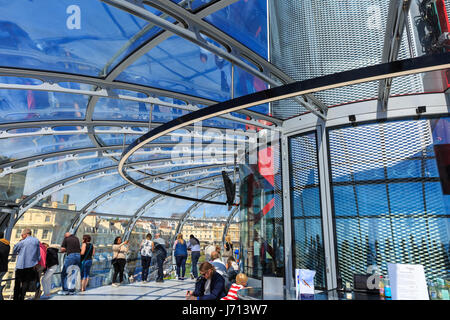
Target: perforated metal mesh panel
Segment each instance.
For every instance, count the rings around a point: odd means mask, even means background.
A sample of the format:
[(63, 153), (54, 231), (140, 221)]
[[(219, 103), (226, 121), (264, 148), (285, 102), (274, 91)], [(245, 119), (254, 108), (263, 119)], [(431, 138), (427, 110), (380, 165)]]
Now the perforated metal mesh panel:
[(326, 284), (323, 241), (318, 170), (316, 137), (315, 133), (311, 133), (295, 137), (289, 139), (290, 171), (291, 206), (293, 238), (293, 262), (294, 268), (308, 269), (316, 271), (315, 286), (325, 288)]
[[(350, 0), (346, 1), (286, 0), (284, 1), (271, 1), (271, 61), (295, 80), (303, 80), (344, 71), (381, 63), (389, 2), (384, 0)], [(330, 90), (314, 95), (329, 106), (377, 97), (378, 87), (378, 81), (354, 86)], [(423, 86), (420, 74), (393, 80), (391, 94), (423, 92)], [(285, 119), (305, 112), (304, 108), (289, 101), (281, 101), (273, 104), (273, 115)], [(409, 52), (406, 45), (406, 33), (402, 42), (398, 59), (404, 59), (409, 57)]]
[(336, 229), (338, 269), (343, 281), (353, 283), (353, 274), (365, 273), (369, 265), (377, 265), (385, 277), (387, 273), (387, 263), (410, 263), (423, 265), (428, 279), (445, 278), (450, 271), (449, 250), (450, 211), (444, 207), (447, 200), (442, 193), (433, 147), (433, 139), (429, 120), (413, 120), (373, 124), (329, 130), (329, 142), (332, 178), (333, 201)]

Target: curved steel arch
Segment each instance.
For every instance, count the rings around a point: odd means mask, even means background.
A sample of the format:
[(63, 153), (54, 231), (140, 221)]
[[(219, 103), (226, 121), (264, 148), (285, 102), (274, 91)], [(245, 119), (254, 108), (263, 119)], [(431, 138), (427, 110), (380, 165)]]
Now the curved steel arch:
[[(84, 218), (84, 217), (88, 215), (98, 206), (102, 204), (113, 197), (117, 196), (122, 193), (130, 191), (137, 187), (129, 183), (125, 183), (125, 184), (115, 187), (105, 192), (89, 202), (80, 210), (78, 215), (74, 218), (74, 222), (72, 224), (71, 230), (76, 230)], [(139, 181), (143, 181), (155, 179), (167, 175), (167, 173), (163, 174), (155, 175), (140, 179)], [(201, 180), (197, 180), (190, 182), (185, 183), (177, 182), (173, 182), (178, 184), (181, 186), (188, 186)], [(170, 172), (172, 174), (180, 172), (185, 172), (185, 170), (178, 170), (180, 171)], [(105, 197), (109, 198), (101, 202), (101, 200)], [(122, 189), (120, 192), (115, 193), (116, 191)], [(128, 188), (130, 190), (124, 190)], [(203, 172), (200, 173), (203, 174)]]
[(225, 238), (228, 232), (229, 226), (232, 220), (236, 214), (239, 210), (239, 207), (237, 207), (233, 209), (233, 210), (230, 214), (225, 225), (222, 238), (222, 248), (225, 243)]
[[(136, 223), (140, 218), (146, 211), (149, 207), (150, 208), (156, 204), (157, 202), (166, 197), (164, 194), (158, 194), (158, 195), (149, 200), (138, 209), (130, 220), (129, 226), (126, 228), (127, 232), (124, 236), (124, 239), (127, 239), (131, 231)], [(222, 180), (222, 175), (216, 175), (214, 176), (201, 179), (195, 181), (195, 183), (200, 183), (211, 180)], [(186, 187), (182, 185), (180, 186), (176, 186), (166, 191), (170, 192), (174, 192), (182, 189)], [(192, 184), (192, 185), (187, 187), (187, 188), (196, 187), (196, 185)]]
[[(16, 221), (18, 221), (25, 212), (37, 202), (42, 199), (55, 192), (70, 186), (83, 182), (99, 178), (104, 176), (109, 175), (117, 174), (117, 172), (107, 174), (106, 172), (113, 170), (117, 167), (115, 166), (106, 167), (85, 172), (60, 180), (38, 190), (19, 202), (18, 207), (19, 209), (17, 215)], [(195, 167), (181, 170), (175, 172), (178, 173), (199, 170), (206, 170), (211, 168), (222, 167), (227, 165), (225, 164), (215, 164), (215, 165)], [(65, 183), (71, 181), (75, 180), (74, 182), (67, 186), (66, 187)], [(146, 165), (150, 162), (148, 161), (142, 161), (141, 164)], [(169, 172), (164, 175), (171, 175), (171, 176), (175, 173), (173, 172)], [(89, 176), (97, 174), (99, 175), (88, 178), (85, 176)], [(55, 188), (58, 190), (51, 190)]]
[[(186, 10), (175, 4), (168, 2), (161, 2), (156, 0), (148, 4), (153, 7), (156, 2), (156, 7), (167, 12), (175, 13), (175, 17), (182, 18), (187, 25), (187, 29), (171, 23), (127, 0), (101, 0), (111, 5), (152, 23), (205, 49), (227, 60), (260, 79), (273, 86), (278, 86), (280, 83), (272, 79), (269, 74), (271, 73), (277, 77), (282, 76), (281, 82), (289, 78), (273, 65), (231, 37)], [(294, 97), (300, 104), (319, 117), (325, 119), (325, 115), (327, 107), (311, 94), (306, 99), (302, 97)], [(213, 37), (215, 41), (224, 44), (230, 48), (226, 51), (208, 42), (201, 37), (201, 33)], [(243, 58), (238, 57), (243, 54), (249, 59), (254, 61), (263, 72), (260, 71), (244, 62)], [(289, 79), (288, 83), (294, 81)], [(315, 104), (310, 105), (310, 101)]]
[[(265, 103), (293, 97), (308, 93), (316, 92), (366, 82), (407, 75), (450, 68), (450, 52), (445, 53), (436, 54), (371, 66), (330, 75), (308, 80), (300, 81), (279, 87), (251, 94), (213, 105), (180, 117), (158, 127), (143, 135), (128, 146), (123, 153), (118, 166), (118, 170), (121, 176), (127, 181), (147, 190), (157, 193), (163, 193), (179, 199), (180, 196), (161, 191), (139, 183), (129, 175), (127, 173), (124, 166), (130, 156), (140, 148), (146, 144), (162, 136), (188, 125), (226, 113)], [(189, 200), (199, 200), (190, 198)]]
[[(194, 210), (204, 203), (205, 202), (199, 201), (197, 201), (186, 210), (182, 217), (180, 217), (180, 221), (178, 225), (175, 234), (175, 238), (177, 234), (179, 234), (184, 224), (191, 213)], [(221, 189), (217, 189), (204, 196), (201, 200), (205, 200), (217, 197), (223, 194), (225, 191), (222, 187)]]
[[(131, 184), (127, 183), (109, 190), (92, 200), (81, 209), (78, 214), (74, 219), (70, 229), (71, 233), (75, 233), (78, 228), (81, 224), (85, 217), (89, 215), (95, 208), (114, 197), (122, 193), (130, 191), (137, 187)], [(195, 185), (199, 183), (201, 179), (193, 181), (186, 183), (179, 183), (179, 186), (187, 187), (193, 185)], [(155, 177), (146, 177), (140, 180), (149, 180), (158, 177), (154, 176)], [(107, 199), (103, 201), (101, 200), (107, 196)], [(122, 189), (119, 193), (115, 191)], [(213, 175), (214, 179), (218, 176), (214, 176)], [(204, 180), (208, 182), (208, 179)]]
[[(168, 248), (172, 248), (172, 245), (175, 241), (177, 236), (181, 231), (187, 219), (193, 211), (197, 209), (197, 208), (205, 202), (202, 201), (197, 201), (186, 210), (182, 217), (180, 217), (180, 220), (177, 226), (174, 236), (171, 240)], [(215, 198), (221, 195), (225, 192), (224, 188), (222, 188), (214, 190), (203, 197), (202, 196), (201, 200), (207, 200)], [(172, 257), (174, 260), (174, 252), (172, 249)]]
[[(58, 163), (93, 158), (103, 158), (119, 156), (121, 154), (113, 153), (105, 153), (104, 151), (110, 150), (113, 151), (122, 149), (124, 146), (107, 146), (109, 147), (89, 148), (85, 148), (70, 150), (38, 155), (0, 164), (0, 169), (4, 169), (0, 174), (0, 178), (9, 174), (15, 173), (27, 170), (31, 168), (43, 166)], [(148, 147), (149, 149), (153, 148), (157, 149), (162, 147), (187, 146), (191, 146), (191, 144), (177, 143), (172, 144), (158, 143)], [(146, 151), (135, 153), (138, 154), (153, 154), (151, 153), (161, 154), (166, 153), (158, 150), (154, 151)], [(92, 153), (97, 151), (97, 156), (79, 156), (84, 153)], [(46, 161), (45, 160), (50, 158), (54, 158), (57, 157), (64, 157), (59, 159)], [(199, 157), (194, 155), (195, 153), (188, 158), (195, 159)], [(13, 167), (27, 163), (27, 165), (16, 168)], [(163, 160), (168, 161), (168, 158), (163, 158), (159, 159), (153, 159), (156, 160)], [(217, 154), (227, 155), (219, 151), (214, 152)], [(204, 154), (203, 158), (208, 158), (210, 157)], [(217, 146), (223, 147), (223, 144), (217, 144)], [(182, 158), (175, 157), (171, 159), (180, 159)], [(34, 161), (36, 162), (30, 165), (29, 163)], [(216, 146), (216, 144), (211, 144), (211, 146)]]

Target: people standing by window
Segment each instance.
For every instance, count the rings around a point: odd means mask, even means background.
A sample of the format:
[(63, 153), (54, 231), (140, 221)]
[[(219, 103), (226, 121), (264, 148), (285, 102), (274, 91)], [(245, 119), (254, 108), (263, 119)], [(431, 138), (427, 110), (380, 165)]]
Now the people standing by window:
[(204, 250), (205, 256), (205, 261), (211, 261), (211, 253), (215, 251), (216, 249), (216, 248), (211, 240), (207, 245)]
[(233, 245), (231, 239), (231, 238), (228, 234), (225, 238), (224, 251), (222, 255), (224, 264), (226, 264), (229, 257), (233, 256)]
[(81, 257), (80, 254), (81, 251), (80, 246), (80, 242), (78, 238), (74, 235), (67, 231), (64, 236), (65, 237), (61, 245), (61, 253), (66, 253), (66, 255), (61, 273), (61, 277), (62, 291), (58, 292), (58, 294), (66, 295), (70, 294), (74, 294), (75, 289), (68, 290), (67, 281), (67, 270), (70, 266), (75, 265), (79, 266)]
[(92, 266), (92, 261), (93, 257), (95, 254), (95, 248), (93, 244), (91, 242), (91, 236), (89, 235), (83, 235), (83, 242), (81, 248), (81, 292), (85, 291), (88, 283), (89, 279), (90, 270)]
[(198, 278), (198, 266), (197, 268), (198, 261), (200, 257), (200, 241), (192, 234), (191, 233), (187, 249), (191, 251), (191, 278), (196, 279)]
[(187, 245), (183, 238), (182, 234), (178, 234), (175, 242), (173, 248), (176, 261), (176, 271), (178, 279), (179, 280), (184, 280), (186, 268), (187, 252)]
[(59, 264), (58, 257), (59, 245), (54, 245), (48, 246), (48, 244), (43, 244), (47, 247), (46, 262), (46, 269), (44, 275), (42, 279), (42, 286), (43, 294), (40, 299), (45, 299), (51, 297), (51, 283), (53, 274), (56, 272)]
[[(113, 248), (113, 260), (114, 272), (112, 281), (112, 285), (116, 287), (122, 283), (123, 279), (124, 270), (126, 262), (126, 258), (128, 251), (128, 240), (122, 242), (122, 237), (116, 237), (114, 241)], [(119, 276), (119, 282), (117, 282), (117, 276)]]
[(15, 275), (15, 283), (13, 300), (24, 300), (27, 291), (32, 287), (31, 283), (37, 281), (37, 277), (36, 266), (38, 265), (40, 258), (40, 252), (39, 241), (37, 238), (33, 237), (30, 229), (27, 228), (22, 231), (21, 236), (22, 239), (14, 246), (12, 253), (17, 255)]
[(156, 261), (158, 270), (156, 282), (164, 282), (163, 264), (167, 256), (167, 252), (165, 247), (166, 243), (164, 239), (160, 237), (160, 233), (156, 233), (158, 234), (155, 234), (154, 245), (154, 253), (156, 257)]
[(36, 290), (34, 299), (36, 300), (39, 299), (42, 293), (40, 282), (42, 276), (46, 268), (46, 261), (47, 249), (48, 245), (45, 243), (39, 243), (40, 253), (40, 259), (37, 266), (36, 267), (37, 277), (37, 281), (39, 284)]
[(154, 248), (154, 244), (152, 240), (151, 242), (152, 236), (149, 232), (142, 241), (140, 245), (140, 250), (142, 266), (142, 280), (143, 282), (147, 282), (148, 275), (149, 269), (151, 263), (152, 255)]

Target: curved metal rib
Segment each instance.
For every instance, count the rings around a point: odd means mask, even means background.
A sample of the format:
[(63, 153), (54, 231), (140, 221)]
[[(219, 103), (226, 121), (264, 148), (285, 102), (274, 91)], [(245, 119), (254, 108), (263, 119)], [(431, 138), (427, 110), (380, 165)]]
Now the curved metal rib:
[[(450, 52), (439, 54), (429, 55), (411, 59), (403, 60), (352, 70), (308, 80), (293, 83), (276, 88), (270, 89), (234, 99), (205, 108), (180, 117), (156, 128), (145, 134), (132, 143), (124, 150), (118, 166), (118, 170), (121, 176), (127, 181), (152, 192), (168, 194), (159, 190), (140, 184), (127, 173), (124, 166), (130, 156), (144, 145), (162, 136), (188, 125), (223, 114), (265, 103), (293, 97), (309, 93), (383, 79), (450, 68)], [(172, 194), (173, 197), (178, 197)]]
[[(108, 167), (102, 168), (83, 173), (66, 178), (51, 184), (45, 187), (40, 189), (24, 199), (19, 203), (19, 209), (16, 221), (20, 219), (23, 214), (31, 207), (40, 200), (55, 192), (60, 190), (74, 185), (83, 182), (103, 177), (109, 175), (117, 174), (117, 172), (105, 173), (115, 169), (117, 166), (110, 166)], [(215, 164), (217, 165), (203, 166), (194, 168), (190, 168), (176, 171), (169, 172), (164, 174), (165, 175), (174, 176), (172, 175), (184, 172), (200, 170), (206, 170), (212, 168), (222, 167), (226, 165), (223, 164)], [(150, 161), (143, 161), (139, 163), (145, 165)], [(64, 183), (75, 180), (75, 181), (68, 185)], [(87, 178), (85, 177), (95, 175), (95, 176)]]
[[(136, 223), (140, 218), (146, 211), (147, 209), (153, 207), (157, 202), (166, 197), (164, 194), (158, 194), (158, 195), (154, 197), (141, 206), (135, 213), (130, 221), (129, 225), (127, 228), (127, 232), (124, 236), (124, 239), (127, 239), (131, 231)], [(196, 183), (200, 184), (207, 181), (214, 180), (212, 181), (217, 180), (221, 181), (222, 179), (222, 175), (216, 175), (214, 176), (197, 180)], [(169, 192), (175, 192), (183, 189), (186, 186), (176, 186), (166, 191)], [(196, 185), (192, 185), (187, 188), (191, 188), (196, 187)]]

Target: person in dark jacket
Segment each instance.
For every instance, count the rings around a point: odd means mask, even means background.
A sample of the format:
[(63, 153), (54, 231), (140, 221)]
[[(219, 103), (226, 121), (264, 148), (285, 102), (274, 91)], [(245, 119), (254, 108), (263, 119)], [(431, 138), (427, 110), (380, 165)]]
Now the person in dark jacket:
[(58, 259), (59, 245), (51, 245), (49, 248), (48, 244), (44, 243), (47, 249), (46, 262), (46, 267), (44, 275), (41, 281), (42, 282), (43, 294), (40, 299), (44, 299), (50, 297), (51, 293), (51, 289), (52, 277), (57, 270), (59, 263)]
[[(10, 242), (6, 239), (4, 237), (4, 233), (0, 231), (0, 281), (7, 272), (8, 270), (8, 257), (10, 250)], [(0, 300), (3, 300), (2, 293), (1, 295), (2, 289), (2, 287), (0, 287)]]
[(186, 300), (219, 300), (226, 296), (225, 287), (225, 280), (220, 274), (216, 272), (214, 266), (208, 262), (203, 262), (200, 266), (200, 273), (201, 275), (196, 282), (194, 292), (188, 291), (186, 295)]

